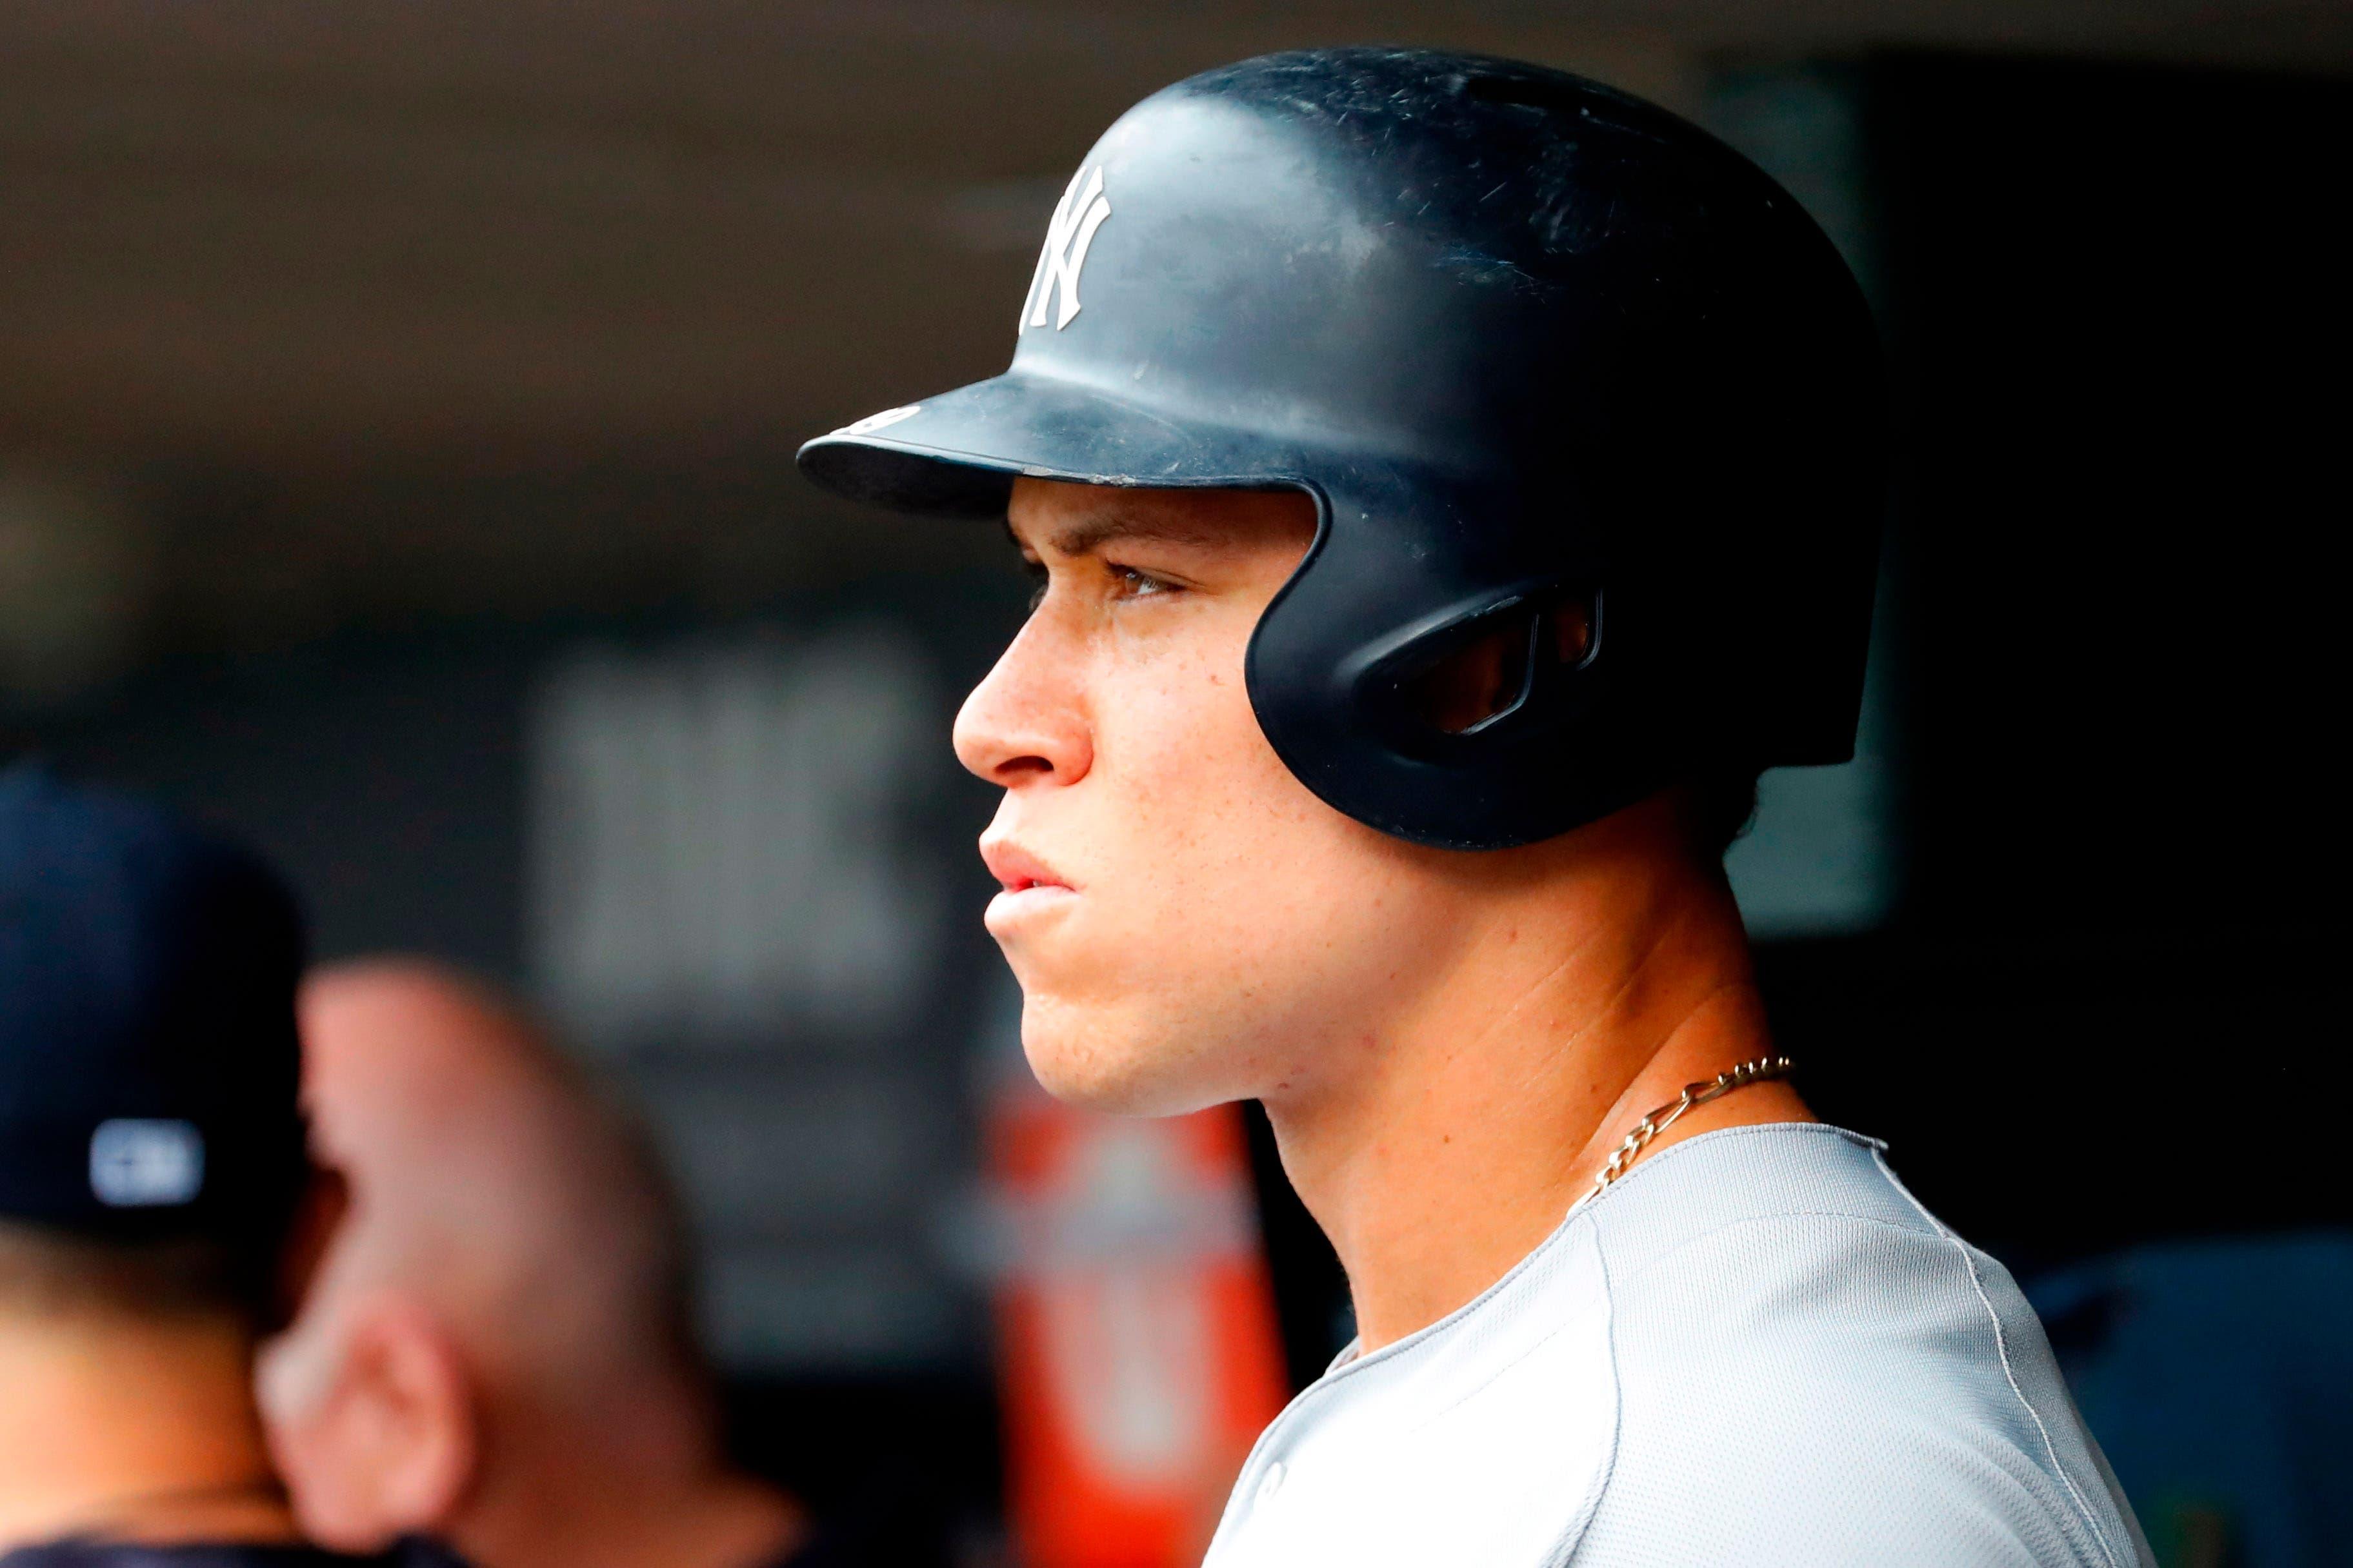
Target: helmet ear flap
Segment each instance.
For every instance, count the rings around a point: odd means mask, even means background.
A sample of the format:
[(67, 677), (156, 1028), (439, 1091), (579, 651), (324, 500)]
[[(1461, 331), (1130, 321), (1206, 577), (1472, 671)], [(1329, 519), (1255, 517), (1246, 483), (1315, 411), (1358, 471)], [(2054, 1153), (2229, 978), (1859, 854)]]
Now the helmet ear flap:
[(1356, 683), (1356, 702), (1380, 722), (1401, 752), (1427, 755), (1461, 739), (1499, 732), (1531, 732), (1566, 721), (1579, 678), (1599, 655), (1601, 617), (1599, 591), (1556, 588), (1508, 595), (1398, 640), (1366, 665)]
[(1591, 665), (1600, 650), (1601, 599), (1598, 589), (1586, 594), (1562, 593), (1537, 605), (1531, 622), (1528, 689), (1524, 703), (1543, 704), (1546, 699)]

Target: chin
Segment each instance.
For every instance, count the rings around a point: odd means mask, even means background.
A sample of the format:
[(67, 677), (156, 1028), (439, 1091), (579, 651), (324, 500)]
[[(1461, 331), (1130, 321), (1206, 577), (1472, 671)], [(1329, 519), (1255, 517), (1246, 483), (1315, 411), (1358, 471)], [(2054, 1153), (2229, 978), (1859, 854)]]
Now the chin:
[(1039, 1083), (1058, 1100), (1087, 1110), (1126, 1116), (1165, 1116), (1187, 1113), (1235, 1097), (1205, 1088), (1198, 1043), (1124, 1016), (1119, 1008), (1079, 1005), (1026, 995), (1021, 1035), (1025, 1056)]

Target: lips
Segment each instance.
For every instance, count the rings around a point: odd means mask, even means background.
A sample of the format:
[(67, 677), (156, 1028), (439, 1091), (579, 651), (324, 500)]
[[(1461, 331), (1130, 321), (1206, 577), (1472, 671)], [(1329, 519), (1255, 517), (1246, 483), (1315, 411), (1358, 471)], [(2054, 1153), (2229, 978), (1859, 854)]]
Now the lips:
[(981, 847), (985, 861), (1004, 889), (991, 900), (984, 917), (985, 927), (1010, 951), (1013, 944), (1025, 943), (1036, 937), (1057, 914), (1078, 907), (1078, 891), (1041, 858), (1006, 839), (985, 838)]
[(1038, 890), (1076, 892), (1076, 888), (1039, 857), (1008, 840), (984, 839), (980, 847), (985, 863), (1008, 894), (1018, 894)]

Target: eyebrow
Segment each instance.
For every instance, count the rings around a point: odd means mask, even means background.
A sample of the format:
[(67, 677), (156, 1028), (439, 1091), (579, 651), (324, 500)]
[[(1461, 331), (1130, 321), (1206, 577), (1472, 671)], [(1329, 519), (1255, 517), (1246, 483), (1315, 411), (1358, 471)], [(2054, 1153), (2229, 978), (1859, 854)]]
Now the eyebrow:
[[(1184, 544), (1210, 545), (1230, 539), (1227, 531), (1182, 520), (1145, 515), (1113, 505), (1047, 533), (1046, 541), (1057, 553), (1069, 556), (1088, 555), (1112, 542), (1128, 539), (1147, 539)], [(1007, 532), (1018, 548), (1029, 549), (1008, 519)]]

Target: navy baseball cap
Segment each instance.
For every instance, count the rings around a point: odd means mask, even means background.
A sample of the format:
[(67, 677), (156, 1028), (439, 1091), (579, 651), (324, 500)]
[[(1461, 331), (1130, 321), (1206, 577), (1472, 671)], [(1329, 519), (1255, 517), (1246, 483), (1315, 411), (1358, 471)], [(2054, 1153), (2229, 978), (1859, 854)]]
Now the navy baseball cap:
[(39, 768), (0, 771), (0, 1216), (101, 1240), (201, 1239), (275, 1252), (308, 1182), (294, 996), (305, 957), (301, 919), (289, 889), (258, 856), (130, 797), (65, 785)]

